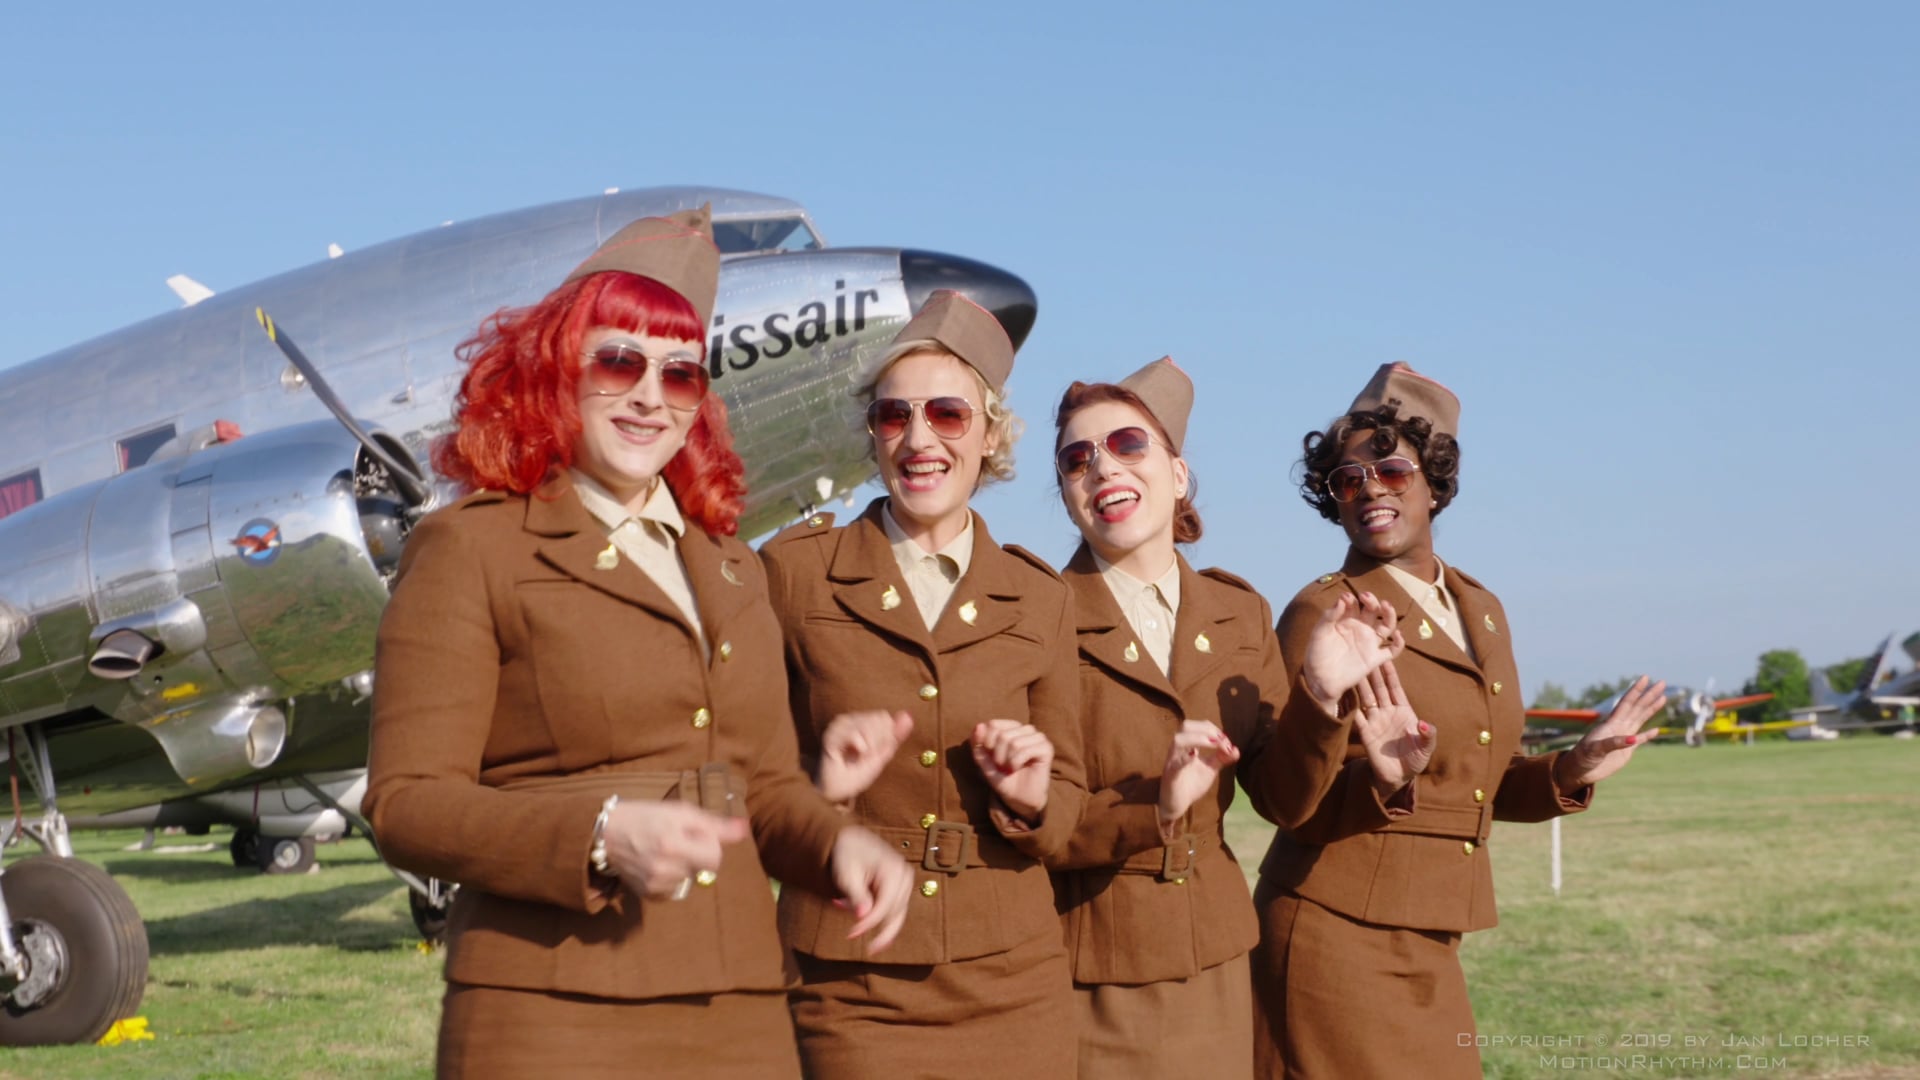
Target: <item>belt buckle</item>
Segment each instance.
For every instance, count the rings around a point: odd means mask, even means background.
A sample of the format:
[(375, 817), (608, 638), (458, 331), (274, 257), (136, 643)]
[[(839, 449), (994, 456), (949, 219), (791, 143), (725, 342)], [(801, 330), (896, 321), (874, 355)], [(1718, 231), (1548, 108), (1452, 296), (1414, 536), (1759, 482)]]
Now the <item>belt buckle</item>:
[(973, 841), (974, 829), (969, 823), (937, 820), (927, 827), (925, 847), (921, 864), (924, 869), (956, 875), (967, 867), (967, 846)]
[(1195, 834), (1187, 833), (1174, 842), (1163, 847), (1163, 860), (1159, 877), (1164, 881), (1183, 883), (1192, 872), (1197, 852), (1198, 840)]
[(705, 810), (723, 818), (746, 817), (746, 808), (735, 790), (732, 773), (726, 762), (709, 762), (699, 770), (697, 803)]

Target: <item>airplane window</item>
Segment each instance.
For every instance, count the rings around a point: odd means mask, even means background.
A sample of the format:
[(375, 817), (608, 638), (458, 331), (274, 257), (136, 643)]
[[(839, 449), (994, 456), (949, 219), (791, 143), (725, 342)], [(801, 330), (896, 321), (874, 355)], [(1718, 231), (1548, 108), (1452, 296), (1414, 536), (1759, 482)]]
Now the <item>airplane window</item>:
[(39, 473), (36, 469), (0, 480), (0, 518), (4, 518), (43, 499)]
[(817, 250), (823, 246), (804, 220), (796, 216), (774, 218), (716, 221), (713, 226), (716, 245), (723, 255), (759, 252)]
[(172, 423), (119, 440), (118, 446), (121, 472), (124, 472), (147, 463), (158, 449), (173, 438), (176, 433)]

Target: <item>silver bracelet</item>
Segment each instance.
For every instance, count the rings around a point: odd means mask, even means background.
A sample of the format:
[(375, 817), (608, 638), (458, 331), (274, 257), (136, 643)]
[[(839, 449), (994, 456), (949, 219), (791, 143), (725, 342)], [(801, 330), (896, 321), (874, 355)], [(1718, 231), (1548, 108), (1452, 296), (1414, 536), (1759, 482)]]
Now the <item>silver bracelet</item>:
[(618, 795), (609, 795), (603, 804), (593, 826), (592, 843), (590, 850), (590, 866), (597, 873), (608, 876), (617, 876), (610, 867), (605, 836), (605, 832), (611, 813), (620, 801)]

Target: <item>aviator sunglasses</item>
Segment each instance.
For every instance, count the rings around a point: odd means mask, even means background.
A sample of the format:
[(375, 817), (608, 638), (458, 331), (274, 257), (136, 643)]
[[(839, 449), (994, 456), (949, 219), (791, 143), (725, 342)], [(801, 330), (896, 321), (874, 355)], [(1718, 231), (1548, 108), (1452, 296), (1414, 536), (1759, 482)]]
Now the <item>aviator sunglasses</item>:
[(1129, 426), (1113, 430), (1096, 440), (1080, 440), (1061, 447), (1056, 454), (1056, 468), (1065, 481), (1077, 481), (1087, 473), (1103, 450), (1120, 463), (1131, 465), (1143, 460), (1154, 440), (1143, 427)]
[(1401, 457), (1391, 457), (1368, 463), (1352, 463), (1339, 466), (1329, 472), (1326, 482), (1327, 491), (1338, 502), (1352, 502), (1362, 494), (1368, 477), (1374, 477), (1389, 493), (1400, 494), (1408, 490), (1414, 476), (1421, 471), (1417, 463)]
[(699, 407), (709, 389), (709, 373), (703, 364), (685, 359), (651, 360), (636, 346), (610, 343), (597, 348), (583, 369), (582, 376), (590, 392), (596, 395), (617, 396), (629, 392), (645, 374), (650, 364), (658, 363), (662, 400), (667, 407), (680, 411), (693, 411)]
[(973, 405), (964, 398), (948, 396), (926, 399), (879, 398), (873, 401), (866, 410), (867, 429), (871, 435), (888, 440), (900, 437), (910, 426), (914, 410), (919, 410), (928, 428), (938, 437), (944, 439), (958, 439), (968, 431), (974, 411)]

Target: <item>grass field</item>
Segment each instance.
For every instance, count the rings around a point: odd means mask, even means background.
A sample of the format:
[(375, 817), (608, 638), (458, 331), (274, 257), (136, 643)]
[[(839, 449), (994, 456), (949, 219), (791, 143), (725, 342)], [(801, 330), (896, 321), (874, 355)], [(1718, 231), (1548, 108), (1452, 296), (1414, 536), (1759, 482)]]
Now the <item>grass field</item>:
[[(1556, 899), (1549, 887), (1549, 827), (1501, 824), (1490, 843), (1500, 890), (1501, 927), (1469, 938), (1463, 950), (1490, 1077), (1579, 1075), (1714, 1076), (1731, 1073), (1869, 1078), (1920, 1074), (1920, 742), (1861, 737), (1830, 744), (1766, 743), (1752, 747), (1653, 747), (1603, 789), (1593, 810), (1565, 822), (1564, 890)], [(145, 1005), (155, 1040), (114, 1046), (0, 1051), (0, 1078), (420, 1077), (429, 1075), (439, 991), (439, 957), (419, 952), (400, 888), (359, 841), (322, 847), (320, 873), (274, 879), (232, 869), (223, 844), (207, 852), (123, 852), (137, 832), (76, 835), (76, 848), (119, 878), (147, 919), (153, 956)], [(1235, 848), (1251, 868), (1265, 845), (1264, 826), (1242, 813), (1229, 822)], [(1853, 1044), (1819, 1047), (1815, 1039), (1844, 1037)], [(164, 837), (161, 845), (191, 846), (192, 838)]]

